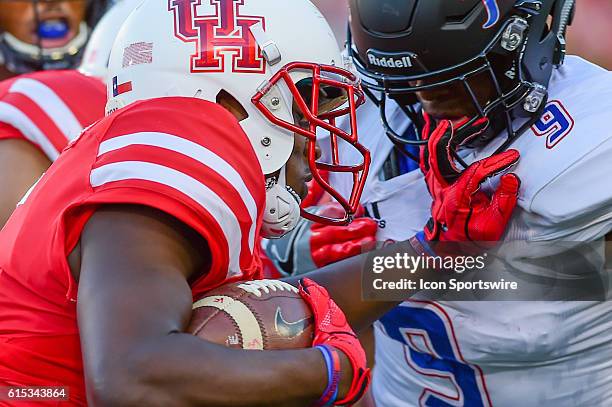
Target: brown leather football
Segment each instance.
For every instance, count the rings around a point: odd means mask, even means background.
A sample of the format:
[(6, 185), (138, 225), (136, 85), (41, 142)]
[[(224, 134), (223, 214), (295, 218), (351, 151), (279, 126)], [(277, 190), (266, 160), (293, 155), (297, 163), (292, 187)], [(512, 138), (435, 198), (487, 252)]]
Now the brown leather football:
[(311, 347), (313, 338), (313, 317), (310, 308), (301, 298), (296, 288), (287, 283), (277, 280), (257, 280), (253, 281), (227, 284), (207, 293), (193, 304), (193, 312), (188, 332), (208, 341), (234, 348), (265, 350), (293, 349)]

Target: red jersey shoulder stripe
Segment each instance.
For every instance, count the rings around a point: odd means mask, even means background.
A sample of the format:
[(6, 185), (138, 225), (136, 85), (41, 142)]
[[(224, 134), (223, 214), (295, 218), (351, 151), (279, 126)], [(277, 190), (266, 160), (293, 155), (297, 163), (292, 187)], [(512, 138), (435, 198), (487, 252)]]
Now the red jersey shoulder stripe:
[(196, 202), (216, 219), (228, 243), (228, 250), (230, 254), (229, 270), (231, 275), (237, 275), (241, 273), (239, 265), (239, 256), (231, 255), (231, 253), (241, 253), (241, 240), (239, 223), (231, 210), (223, 200), (213, 191), (203, 184), (188, 175), (181, 172), (161, 165), (144, 162), (126, 161), (104, 165), (91, 171), (90, 179), (92, 187), (99, 187), (109, 183), (126, 180), (143, 180), (161, 184), (169, 187), (187, 196)]
[(36, 146), (40, 147), (50, 160), (53, 161), (59, 156), (59, 150), (49, 139), (31, 118), (22, 111), (13, 105), (5, 102), (0, 101), (0, 121), (10, 125), (17, 129), (22, 135), (24, 137)]
[(113, 116), (113, 123), (101, 137), (101, 142), (124, 135), (145, 132), (154, 132), (174, 135), (204, 147), (214, 152), (241, 174), (241, 177), (258, 204), (264, 205), (265, 199), (265, 180), (256, 154), (247, 136), (237, 120), (226, 110), (215, 103), (193, 98), (160, 98), (135, 103), (118, 111)]
[(71, 110), (57, 94), (54, 90), (38, 80), (26, 77), (14, 79), (0, 101), (0, 121), (10, 125), (19, 130), (26, 139), (41, 148), (50, 160), (54, 161), (69, 141), (77, 137), (82, 130), (82, 126)]
[(253, 222), (253, 226), (249, 234), (249, 248), (253, 250), (255, 237), (255, 225), (257, 222), (258, 212), (256, 203), (251, 193), (247, 187), (243, 179), (241, 174), (219, 155), (203, 146), (187, 139), (170, 134), (155, 132), (141, 132), (112, 138), (101, 143), (99, 149), (98, 157), (109, 152), (134, 145), (152, 146), (162, 148), (176, 152), (189, 157), (209, 167), (229, 181), (229, 182), (240, 195), (248, 210), (250, 216)]
[[(162, 148), (145, 146), (131, 146), (123, 149), (116, 153), (107, 154), (99, 159), (95, 166), (100, 167), (104, 165), (128, 160), (137, 154), (139, 162), (145, 162), (164, 166), (190, 176), (215, 192), (223, 200), (233, 213), (240, 227), (241, 245), (241, 251), (231, 253), (231, 255), (240, 255), (240, 266), (242, 271), (247, 270), (252, 264), (253, 258), (247, 237), (253, 225), (252, 219), (246, 206), (244, 200), (229, 181), (209, 167), (189, 157), (172, 153)], [(214, 217), (190, 197), (163, 185), (135, 179), (131, 181), (121, 181), (104, 186), (102, 190), (115, 189), (117, 194), (128, 196), (135, 194), (140, 194), (142, 189), (146, 189), (153, 193), (166, 196), (191, 209), (191, 216), (179, 218), (196, 230), (205, 231), (204, 237), (209, 240), (213, 239), (217, 249), (226, 252), (228, 245), (218, 224), (224, 220)], [(157, 201), (150, 204), (172, 215), (175, 213), (166, 211), (165, 206), (158, 206)], [(222, 269), (227, 274), (228, 267), (227, 263)], [(216, 258), (217, 252), (211, 248), (212, 252)], [(224, 258), (230, 257), (228, 252)], [(94, 195), (99, 191), (95, 189)]]
[(79, 135), (83, 127), (71, 109), (55, 91), (42, 82), (31, 78), (22, 78), (16, 80), (10, 88), (8, 93), (19, 93), (24, 95), (33, 101), (43, 110), (62, 132), (67, 140), (72, 140)]
[(54, 91), (74, 115), (82, 127), (86, 127), (90, 125), (94, 122), (104, 117), (107, 94), (105, 84), (99, 79), (85, 75), (78, 71), (72, 70), (64, 71), (39, 71), (29, 75), (29, 77), (42, 83)]
[[(168, 186), (185, 195), (211, 214), (224, 234), (229, 246), (230, 260), (230, 274), (240, 273), (239, 260), (241, 256), (236, 255), (246, 249), (249, 255), (253, 252), (258, 225), (259, 211), (255, 200), (239, 171), (218, 154), (192, 141), (171, 134), (151, 132), (142, 132), (115, 137), (104, 141), (100, 144), (98, 156), (101, 165), (94, 168), (91, 174), (91, 183), (94, 188), (116, 181), (139, 179), (154, 182)], [(143, 154), (139, 155), (137, 150), (133, 150), (133, 146), (161, 148), (167, 151), (167, 164), (146, 162)], [(248, 211), (249, 224), (246, 230), (242, 229), (237, 216), (239, 209), (235, 203), (230, 207), (226, 201), (231, 200), (227, 191), (228, 187), (237, 196)], [(174, 168), (173, 162), (179, 162), (175, 154), (190, 158), (203, 165), (201, 174), (190, 174), (188, 169)], [(210, 169), (225, 180), (222, 186), (212, 181), (206, 186), (206, 176), (200, 176)], [(132, 150), (129, 154), (120, 156), (120, 161), (110, 162), (99, 158), (103, 156), (115, 155)]]

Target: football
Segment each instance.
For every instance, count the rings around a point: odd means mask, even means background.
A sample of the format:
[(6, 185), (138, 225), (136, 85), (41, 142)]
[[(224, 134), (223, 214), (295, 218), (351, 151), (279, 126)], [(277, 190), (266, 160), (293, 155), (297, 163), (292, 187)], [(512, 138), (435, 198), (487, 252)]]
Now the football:
[(232, 283), (225, 285), (206, 293), (203, 297), (194, 302), (192, 316), (188, 329), (188, 332), (205, 340), (233, 348), (260, 350), (296, 349), (310, 347), (313, 339), (313, 318), (311, 310), (298, 294), (298, 289), (287, 283), (277, 280), (255, 280), (246, 282)]

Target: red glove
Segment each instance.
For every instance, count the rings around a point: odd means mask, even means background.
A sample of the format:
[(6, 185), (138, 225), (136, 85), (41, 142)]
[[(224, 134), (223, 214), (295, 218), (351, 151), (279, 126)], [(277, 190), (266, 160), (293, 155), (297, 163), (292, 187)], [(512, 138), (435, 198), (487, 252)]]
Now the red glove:
[[(458, 148), (481, 134), (487, 129), (489, 123), (487, 118), (480, 119), (470, 126), (464, 129), (464, 126), (468, 119), (463, 119), (453, 124), (451, 121), (443, 120), (436, 126), (436, 122), (426, 113), (424, 113), (425, 124), (422, 135), (422, 139), (428, 141), (426, 146), (421, 147), (420, 152), (420, 166), (421, 170), (425, 176), (428, 188), (432, 197), (436, 195), (437, 189), (455, 181), (462, 172), (455, 164), (453, 154)], [(435, 174), (431, 172), (431, 168), (435, 170)]]
[(462, 127), (465, 120), (455, 126), (448, 120), (443, 121), (432, 131), (433, 121), (425, 114), (426, 125), (422, 136), (428, 140), (426, 148), (421, 148), (421, 168), (424, 173), (428, 188), (433, 199), (432, 208), (432, 217), (425, 229), (425, 237), (430, 240), (465, 242), (470, 241), (490, 242), (497, 241), (501, 238), (516, 204), (520, 182), (519, 178), (514, 174), (502, 175), (497, 189), (490, 198), (480, 190), (480, 185), (488, 178), (506, 170), (518, 162), (519, 154), (516, 150), (509, 150), (474, 163), (462, 172), (455, 166), (452, 154), (458, 147), (482, 133), (488, 125), (488, 120), (480, 119), (469, 128), (456, 132), (453, 127)]
[[(377, 222), (371, 218), (357, 217), (349, 225), (343, 226), (331, 226), (318, 223), (313, 223), (311, 227), (310, 246), (313, 262), (318, 268), (359, 254), (374, 247), (376, 242)], [(340, 205), (334, 203), (330, 203), (317, 212), (323, 216), (334, 217), (338, 217), (342, 216), (344, 212)], [(355, 216), (364, 216), (363, 207), (361, 207)]]
[(338, 401), (333, 405), (350, 405), (358, 400), (366, 390), (369, 383), (370, 372), (367, 367), (365, 352), (356, 335), (348, 323), (344, 314), (330, 296), (326, 289), (308, 278), (300, 280), (299, 289), (300, 295), (313, 311), (315, 326), (315, 334), (313, 346), (322, 345), (328, 345), (341, 351), (347, 356), (352, 368), (353, 375), (351, 386), (344, 399)]
[(469, 166), (459, 177), (456, 182), (441, 189), (435, 198), (432, 207), (432, 217), (425, 229), (425, 235), (428, 240), (450, 241), (463, 242), (467, 241), (490, 242), (500, 241), (517, 202), (520, 180), (515, 174), (506, 174), (501, 177), (499, 185), (491, 198), (479, 189), (481, 184), (488, 178), (513, 166), (519, 160), (519, 153), (515, 150), (509, 150), (476, 162)]
[[(312, 223), (303, 218), (294, 229), (282, 239), (262, 240), (262, 244), (265, 275), (269, 278), (278, 278), (290, 275), (304, 274), (334, 262), (359, 254), (376, 246), (377, 222), (368, 218), (357, 218), (350, 224), (346, 226), (328, 226), (318, 223)], [(328, 203), (324, 205), (308, 209), (332, 218), (337, 218), (345, 214), (338, 203)], [(364, 216), (364, 211), (362, 206), (356, 216)]]

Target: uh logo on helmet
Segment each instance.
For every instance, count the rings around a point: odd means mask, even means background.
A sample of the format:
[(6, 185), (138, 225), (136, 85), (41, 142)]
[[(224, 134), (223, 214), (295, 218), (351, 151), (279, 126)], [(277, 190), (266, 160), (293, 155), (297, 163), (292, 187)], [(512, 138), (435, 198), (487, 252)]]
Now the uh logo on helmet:
[(240, 6), (244, 5), (244, 0), (211, 0), (215, 8), (215, 15), (197, 16), (196, 8), (201, 4), (201, 0), (171, 0), (168, 7), (174, 12), (175, 20), (175, 35), (184, 42), (197, 44), (197, 51), (191, 57), (191, 72), (223, 72), (225, 68), (225, 59), (221, 52), (232, 52), (232, 72), (255, 73), (265, 73), (266, 66), (263, 55), (250, 30), (252, 26), (260, 23), (265, 31), (265, 18), (261, 16), (246, 16), (240, 15)]

